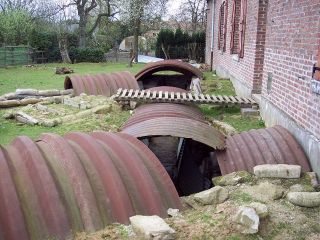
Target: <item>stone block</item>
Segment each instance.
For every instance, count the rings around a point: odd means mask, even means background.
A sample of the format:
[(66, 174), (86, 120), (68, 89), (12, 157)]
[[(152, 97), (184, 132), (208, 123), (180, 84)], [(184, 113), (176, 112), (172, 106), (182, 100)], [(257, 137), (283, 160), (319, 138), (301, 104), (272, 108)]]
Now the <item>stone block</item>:
[(194, 200), (204, 205), (206, 205), (217, 204), (222, 203), (227, 200), (229, 196), (228, 191), (228, 190), (220, 186), (217, 186), (212, 188), (198, 193), (194, 195)]
[(269, 214), (268, 208), (267, 205), (257, 202), (254, 202), (248, 205), (248, 207), (250, 207), (254, 209), (255, 209), (256, 213), (258, 214), (259, 218), (264, 218), (268, 216)]
[(241, 108), (241, 115), (244, 117), (256, 117), (260, 115), (260, 111), (256, 109), (250, 108)]
[(143, 239), (149, 240), (153, 239), (164, 240), (174, 239), (173, 235), (175, 232), (163, 219), (158, 216), (154, 215), (155, 216), (145, 216), (138, 215), (130, 217), (130, 222), (132, 226), (132, 228), (135, 234)]
[(303, 207), (319, 207), (320, 205), (320, 192), (289, 192), (287, 195), (287, 197), (288, 201), (295, 205)]
[(265, 164), (263, 165), (259, 165), (254, 167), (254, 173), (257, 177), (266, 178), (300, 178), (301, 172), (301, 166), (297, 165), (277, 164)]
[(254, 234), (258, 232), (259, 222), (259, 217), (255, 210), (253, 208), (247, 207), (240, 207), (235, 217), (235, 221), (238, 225), (239, 230), (243, 233), (246, 234)]

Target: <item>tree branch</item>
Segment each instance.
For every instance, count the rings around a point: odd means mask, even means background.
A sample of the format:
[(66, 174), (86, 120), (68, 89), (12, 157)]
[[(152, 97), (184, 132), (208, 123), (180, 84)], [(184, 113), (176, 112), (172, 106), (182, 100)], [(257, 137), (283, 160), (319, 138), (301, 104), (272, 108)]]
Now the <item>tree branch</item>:
[(87, 8), (85, 10), (86, 15), (87, 14), (93, 9), (97, 7), (98, 5), (96, 1), (97, 0), (92, 0), (91, 5)]
[(104, 13), (102, 13), (98, 14), (97, 18), (94, 24), (90, 30), (89, 29), (88, 34), (90, 37), (99, 24), (103, 16), (104, 17), (112, 17), (119, 13), (120, 12), (116, 12), (112, 14), (111, 14), (108, 12)]

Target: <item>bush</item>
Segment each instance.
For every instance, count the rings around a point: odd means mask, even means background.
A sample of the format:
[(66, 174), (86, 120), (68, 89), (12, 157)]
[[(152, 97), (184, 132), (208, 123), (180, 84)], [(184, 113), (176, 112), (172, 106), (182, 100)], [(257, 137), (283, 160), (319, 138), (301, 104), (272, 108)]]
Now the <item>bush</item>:
[(104, 51), (98, 48), (79, 48), (71, 47), (69, 50), (69, 54), (70, 58), (73, 63), (76, 62), (76, 63), (83, 62), (100, 62), (104, 61)]
[(58, 48), (48, 51), (48, 62), (60, 62), (62, 61), (61, 54), (59, 48)]

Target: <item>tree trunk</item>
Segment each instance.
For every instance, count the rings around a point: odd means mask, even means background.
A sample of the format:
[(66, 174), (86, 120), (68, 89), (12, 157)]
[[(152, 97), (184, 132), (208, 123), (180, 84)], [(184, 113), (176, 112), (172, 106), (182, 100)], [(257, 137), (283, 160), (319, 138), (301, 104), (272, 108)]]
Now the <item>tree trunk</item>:
[(78, 13), (79, 19), (79, 32), (78, 47), (83, 48), (86, 46), (86, 33), (87, 17), (85, 11), (84, 6), (77, 6)]
[(58, 40), (59, 44), (59, 48), (63, 64), (64, 63), (68, 63), (70, 64), (71, 62), (68, 51), (67, 42), (67, 37), (65, 36), (60, 36)]
[(167, 50), (162, 42), (161, 47), (162, 51), (164, 52), (165, 58), (166, 60), (170, 59), (169, 52), (169, 48), (171, 47), (168, 46)]
[(140, 19), (138, 16), (136, 20), (135, 18), (134, 34), (134, 44), (133, 53), (135, 57), (135, 62), (138, 63), (138, 61), (139, 41), (140, 25)]
[(85, 19), (81, 19), (85, 17), (80, 17), (79, 26), (79, 40), (78, 45), (80, 48), (84, 48), (86, 45), (86, 23)]

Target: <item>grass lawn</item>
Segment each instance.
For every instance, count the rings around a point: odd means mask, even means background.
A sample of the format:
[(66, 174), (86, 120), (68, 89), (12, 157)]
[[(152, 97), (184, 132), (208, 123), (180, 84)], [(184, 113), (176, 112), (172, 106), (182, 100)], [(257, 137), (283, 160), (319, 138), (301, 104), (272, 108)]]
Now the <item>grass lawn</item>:
[(92, 63), (64, 64), (55, 63), (53, 64), (35, 65), (35, 67), (29, 67), (21, 66), (5, 68), (0, 68), (0, 95), (10, 92), (14, 92), (18, 88), (50, 89), (63, 89), (64, 83), (65, 75), (55, 75), (55, 67), (69, 67), (75, 71), (74, 75), (75, 74), (90, 74), (95, 73), (125, 71), (129, 71), (133, 73), (137, 73), (145, 64), (134, 64), (132, 68), (128, 68), (126, 63)]

